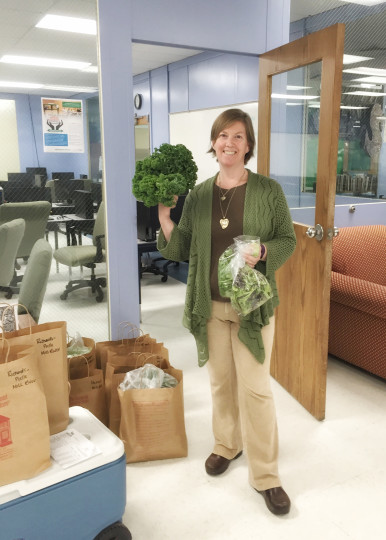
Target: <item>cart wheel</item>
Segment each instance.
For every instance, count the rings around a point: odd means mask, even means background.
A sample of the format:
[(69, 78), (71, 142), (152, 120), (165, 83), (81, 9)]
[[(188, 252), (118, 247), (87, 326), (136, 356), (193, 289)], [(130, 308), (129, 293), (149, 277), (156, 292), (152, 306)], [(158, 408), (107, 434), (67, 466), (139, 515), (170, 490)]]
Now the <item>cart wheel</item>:
[(167, 274), (165, 277), (164, 275), (161, 279), (161, 282), (166, 282), (168, 278)]
[(66, 300), (68, 295), (67, 293), (62, 293), (64, 294), (60, 295), (60, 299), (62, 300)]
[(132, 536), (130, 532), (127, 527), (120, 522), (117, 522), (107, 527), (98, 534), (93, 540), (131, 540)]

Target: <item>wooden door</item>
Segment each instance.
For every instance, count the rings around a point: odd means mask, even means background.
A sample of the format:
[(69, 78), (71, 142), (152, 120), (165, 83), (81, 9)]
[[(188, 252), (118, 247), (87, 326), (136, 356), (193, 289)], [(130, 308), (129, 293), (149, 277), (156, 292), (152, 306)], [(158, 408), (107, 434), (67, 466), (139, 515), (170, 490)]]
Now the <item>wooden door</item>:
[[(277, 273), (280, 302), (276, 315), (276, 329), (271, 372), (274, 378), (294, 396), (312, 415), (321, 421), (325, 416), (331, 263), (337, 164), (344, 37), (344, 25), (337, 24), (268, 52), (260, 56), (259, 75), (258, 154), (258, 171), (262, 174), (275, 178), (275, 167), (293, 169), (283, 175), (283, 186), (290, 207), (294, 207), (292, 199), (297, 197), (301, 206), (303, 197), (309, 197), (315, 207), (314, 216), (306, 223), (294, 223), (297, 240), (296, 252)], [(292, 128), (289, 116), (295, 114), (297, 100), (293, 99), (292, 108), (287, 105), (292, 102), (287, 98), (285, 111), (282, 106), (275, 112), (275, 98), (284, 94), (273, 93), (273, 84), (279, 76), (279, 87), (283, 88), (285, 79), (289, 80), (296, 70), (316, 70), (320, 65), (320, 102), (314, 97), (315, 107), (320, 107), (317, 118), (318, 128), (317, 140), (309, 135), (311, 105), (307, 106), (308, 114), (304, 114), (306, 100), (298, 96), (298, 107), (303, 107), (302, 113), (296, 115), (303, 118), (304, 136)], [(307, 192), (307, 171), (303, 170), (310, 165), (309, 155), (312, 151), (310, 141), (314, 142), (316, 181), (313, 186), (316, 193)], [(272, 121), (281, 127), (272, 132)], [(313, 90), (304, 90), (305, 84), (301, 92), (307, 93)]]

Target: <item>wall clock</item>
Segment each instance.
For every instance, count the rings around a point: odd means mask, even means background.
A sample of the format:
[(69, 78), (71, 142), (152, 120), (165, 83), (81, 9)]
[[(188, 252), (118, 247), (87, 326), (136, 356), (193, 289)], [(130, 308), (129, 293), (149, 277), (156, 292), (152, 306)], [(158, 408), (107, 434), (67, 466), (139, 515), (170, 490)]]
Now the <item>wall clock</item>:
[(137, 110), (141, 108), (142, 104), (142, 95), (140, 94), (136, 94), (134, 98), (134, 105)]

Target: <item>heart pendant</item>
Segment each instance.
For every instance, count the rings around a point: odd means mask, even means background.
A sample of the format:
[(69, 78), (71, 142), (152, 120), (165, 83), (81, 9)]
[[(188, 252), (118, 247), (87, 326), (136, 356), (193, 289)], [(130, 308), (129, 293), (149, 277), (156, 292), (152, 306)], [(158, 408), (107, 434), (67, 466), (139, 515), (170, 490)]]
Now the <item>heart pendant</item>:
[(226, 218), (222, 218), (224, 219), (220, 219), (220, 224), (222, 228), (223, 229), (227, 228), (227, 227), (229, 224), (229, 220)]

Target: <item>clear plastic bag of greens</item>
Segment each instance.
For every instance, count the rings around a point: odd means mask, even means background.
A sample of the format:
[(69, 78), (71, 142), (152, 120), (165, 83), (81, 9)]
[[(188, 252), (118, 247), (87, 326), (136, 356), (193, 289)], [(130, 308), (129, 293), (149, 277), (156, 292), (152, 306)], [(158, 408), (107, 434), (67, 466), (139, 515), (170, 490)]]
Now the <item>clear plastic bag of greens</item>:
[(173, 376), (166, 373), (164, 371), (153, 364), (146, 364), (143, 366), (126, 373), (125, 378), (119, 386), (122, 390), (135, 389), (149, 389), (167, 387), (174, 387), (179, 383)]
[(266, 277), (260, 272), (246, 264), (244, 259), (244, 255), (246, 251), (257, 257), (260, 253), (260, 239), (257, 237), (242, 235), (234, 238), (235, 243), (228, 247), (220, 257), (218, 270), (219, 288), (221, 296), (230, 298), (231, 305), (240, 316), (244, 316), (248, 314), (259, 307), (272, 297), (272, 291), (269, 283)]
[(79, 332), (75, 332), (75, 335), (68, 344), (67, 349), (67, 357), (72, 357), (76, 356), (85, 355), (91, 352), (92, 348), (85, 345), (82, 337)]

